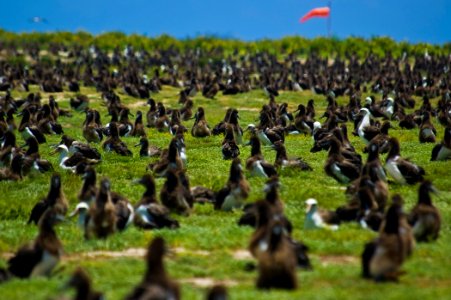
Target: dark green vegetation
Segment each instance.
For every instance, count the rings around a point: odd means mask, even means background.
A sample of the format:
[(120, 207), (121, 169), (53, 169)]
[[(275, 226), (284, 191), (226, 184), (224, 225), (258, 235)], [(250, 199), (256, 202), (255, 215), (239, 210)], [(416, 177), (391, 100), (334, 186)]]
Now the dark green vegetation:
[[(256, 273), (245, 271), (245, 266), (251, 259), (245, 255), (252, 229), (239, 227), (235, 224), (241, 212), (229, 213), (214, 211), (211, 205), (196, 205), (190, 217), (177, 217), (182, 227), (177, 230), (142, 231), (132, 227), (105, 240), (85, 241), (74, 219), (58, 225), (57, 231), (65, 249), (65, 257), (53, 277), (28, 280), (13, 280), (0, 286), (0, 299), (45, 299), (60, 293), (59, 289), (78, 265), (83, 266), (93, 279), (95, 289), (105, 292), (107, 299), (122, 299), (140, 280), (145, 267), (140, 252), (127, 250), (133, 248), (144, 248), (155, 235), (162, 235), (176, 254), (166, 260), (169, 274), (182, 283), (182, 294), (184, 299), (200, 299), (204, 297), (205, 288), (193, 283), (194, 279), (209, 279), (227, 284), (232, 299), (364, 299), (446, 299), (451, 293), (451, 261), (448, 256), (451, 251), (451, 189), (450, 162), (429, 162), (433, 144), (418, 144), (418, 129), (408, 131), (395, 128), (389, 134), (401, 140), (401, 154), (426, 169), (427, 176), (442, 193), (433, 200), (442, 213), (443, 221), (441, 235), (437, 241), (429, 244), (419, 244), (404, 267), (407, 273), (398, 284), (377, 284), (360, 278), (360, 257), (364, 243), (376, 235), (372, 232), (364, 230), (354, 223), (342, 225), (336, 233), (326, 230), (308, 231), (302, 230), (305, 212), (304, 201), (313, 196), (323, 208), (334, 209), (345, 202), (344, 187), (325, 175), (323, 167), (327, 152), (309, 153), (313, 141), (310, 136), (298, 135), (285, 138), (289, 156), (302, 156), (313, 168), (313, 172), (281, 172), (281, 197), (285, 204), (287, 215), (294, 225), (294, 237), (303, 241), (310, 247), (314, 271), (298, 271), (299, 290), (292, 292), (277, 291), (263, 292), (254, 289)], [(45, 174), (15, 182), (0, 182), (0, 266), (5, 266), (7, 257), (21, 245), (35, 237), (38, 228), (25, 225), (30, 210), (38, 200), (46, 195), (51, 174)], [(195, 139), (186, 133), (188, 172), (192, 186), (201, 185), (218, 190), (227, 180), (230, 161), (221, 160), (221, 137)], [(131, 147), (140, 139), (129, 137), (123, 139), (134, 152), (133, 158), (102, 152), (103, 162), (96, 167), (99, 177), (110, 177), (113, 191), (118, 191), (136, 203), (144, 190), (140, 186), (132, 185), (132, 181), (142, 176), (148, 163), (154, 160), (139, 158), (138, 149)], [(195, 106), (204, 106), (207, 120), (211, 126), (222, 120), (227, 107), (239, 108), (241, 126), (256, 122), (257, 112), (269, 101), (261, 89), (252, 92), (230, 96), (217, 95), (213, 100), (205, 98), (199, 94), (193, 98)], [(278, 103), (287, 102), (291, 112), (301, 103), (306, 104), (309, 99), (314, 98), (318, 116), (322, 114), (327, 104), (324, 96), (313, 94), (309, 91), (299, 92), (282, 92), (277, 99)], [(63, 188), (72, 209), (77, 202), (76, 196), (81, 186), (81, 180), (78, 176), (59, 170), (62, 176)], [(83, 141), (81, 127), (85, 114), (74, 112), (72, 118), (61, 117), (59, 121), (63, 126), (65, 133), (74, 138)], [(404, 197), (407, 211), (417, 202), (417, 186), (390, 185), (390, 193), (399, 193)], [(177, 108), (179, 89), (165, 86), (161, 92), (151, 95), (155, 100), (163, 102), (168, 107)], [(100, 110), (104, 124), (109, 120), (100, 95), (94, 88), (81, 87), (81, 93), (90, 97), (90, 107)], [(147, 111), (145, 101), (127, 96), (118, 88), (116, 93), (135, 115), (137, 110)], [(169, 133), (159, 133), (153, 129), (146, 129), (150, 142), (161, 147), (167, 147), (171, 137)], [(40, 146), (42, 157), (50, 160), (57, 170), (57, 156), (50, 156), (50, 145), (60, 142), (60, 136), (48, 136), (48, 143)], [(251, 186), (250, 203), (263, 196), (263, 179), (249, 178)], [(66, 92), (54, 94), (61, 108), (69, 109), (69, 100), (75, 93)], [(350, 135), (351, 142), (361, 154), (364, 145), (360, 139)], [(275, 152), (265, 147), (262, 152), (268, 161), (274, 162)], [(249, 156), (250, 148), (241, 147), (241, 156), (243, 160)], [(443, 136), (443, 127), (434, 119), (440, 140)], [(11, 95), (15, 98), (24, 97), (28, 94), (14, 90)], [(349, 96), (337, 98), (339, 104), (347, 104)], [(30, 85), (31, 92), (39, 92), (39, 86)], [(157, 190), (162, 186), (164, 179), (157, 179)], [(117, 256), (99, 251), (123, 252)], [(41, 92), (45, 103), (50, 94)], [(190, 129), (192, 122), (184, 122)], [(435, 108), (437, 98), (431, 101)]]

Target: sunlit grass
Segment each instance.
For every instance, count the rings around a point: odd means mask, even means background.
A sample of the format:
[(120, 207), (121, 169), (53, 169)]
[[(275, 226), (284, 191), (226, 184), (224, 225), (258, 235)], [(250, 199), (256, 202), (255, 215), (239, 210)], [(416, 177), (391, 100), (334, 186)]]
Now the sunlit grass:
[[(312, 172), (283, 172), (281, 178), (281, 193), (288, 217), (293, 221), (295, 238), (304, 240), (310, 248), (314, 267), (312, 272), (298, 271), (299, 289), (295, 292), (272, 291), (259, 293), (254, 287), (256, 273), (244, 271), (248, 259), (241, 260), (234, 257), (235, 250), (246, 250), (252, 230), (236, 226), (240, 212), (228, 213), (214, 211), (210, 205), (196, 205), (190, 217), (176, 217), (182, 226), (179, 230), (141, 231), (133, 227), (104, 241), (85, 241), (74, 220), (69, 220), (56, 228), (70, 260), (63, 260), (56, 275), (50, 279), (16, 280), (0, 285), (1, 299), (43, 299), (60, 294), (59, 289), (77, 265), (84, 266), (92, 277), (96, 288), (105, 292), (108, 299), (122, 299), (140, 280), (145, 266), (140, 258), (116, 258), (86, 259), (82, 254), (89, 251), (106, 250), (119, 251), (129, 248), (145, 248), (154, 235), (163, 235), (171, 247), (185, 249), (168, 259), (169, 273), (182, 282), (184, 299), (203, 299), (206, 289), (183, 281), (194, 277), (212, 278), (219, 282), (228, 282), (232, 299), (350, 299), (392, 299), (411, 298), (444, 299), (451, 294), (451, 261), (448, 254), (451, 250), (451, 205), (450, 162), (429, 162), (432, 144), (418, 144), (418, 130), (409, 131), (396, 129), (389, 132), (401, 140), (401, 153), (426, 169), (427, 175), (442, 192), (439, 198), (433, 198), (443, 217), (442, 231), (438, 242), (430, 244), (419, 244), (412, 257), (405, 265), (406, 274), (399, 284), (376, 284), (360, 279), (359, 257), (365, 242), (376, 235), (371, 232), (365, 231), (354, 224), (344, 224), (337, 232), (325, 231), (307, 231), (302, 230), (305, 212), (304, 201), (311, 197), (316, 198), (322, 207), (333, 209), (345, 202), (344, 187), (325, 175), (323, 167), (327, 152), (309, 153), (313, 140), (308, 136), (287, 136), (286, 143), (289, 155), (303, 157), (314, 168)], [(34, 238), (38, 228), (25, 225), (29, 213), (35, 202), (46, 195), (51, 174), (46, 174), (16, 182), (0, 182), (0, 265), (6, 265), (6, 254), (14, 251), (22, 244)], [(230, 161), (222, 160), (220, 144), (223, 137), (194, 138), (187, 134), (188, 173), (192, 186), (201, 185), (219, 190), (227, 180)], [(137, 203), (144, 188), (131, 184), (132, 180), (142, 176), (150, 160), (139, 157), (137, 148), (132, 148), (139, 138), (123, 138), (135, 154), (131, 157), (122, 157), (101, 151), (104, 161), (96, 167), (100, 177), (111, 177), (112, 189), (128, 197), (132, 203)], [(217, 96), (215, 100), (206, 99), (199, 95), (194, 98), (195, 106), (204, 106), (207, 120), (211, 126), (223, 119), (227, 107), (239, 107), (242, 128), (251, 123), (256, 123), (257, 111), (268, 101), (262, 90), (234, 96)], [(318, 117), (322, 114), (326, 105), (324, 98), (310, 93), (283, 92), (276, 101), (287, 102), (292, 110), (300, 103), (306, 104), (310, 98), (315, 99)], [(77, 176), (58, 169), (62, 176), (64, 191), (73, 209), (77, 201), (77, 194), (83, 181)], [(59, 118), (66, 134), (83, 141), (81, 126), (85, 114), (74, 112), (72, 118)], [(408, 211), (417, 200), (417, 186), (395, 186), (390, 186), (391, 193), (402, 193)], [(178, 107), (178, 90), (166, 86), (161, 93), (151, 96), (171, 107)], [(82, 93), (89, 95), (91, 100), (90, 106), (101, 111), (103, 124), (109, 121), (98, 94), (91, 89), (83, 88)], [(166, 148), (172, 136), (148, 128), (150, 143)], [(60, 136), (50, 136), (47, 143), (39, 147), (43, 158), (48, 159), (57, 167), (57, 157), (50, 155), (50, 145), (59, 142)], [(263, 179), (249, 178), (252, 190), (248, 201), (254, 201), (263, 196)], [(132, 112), (148, 110), (138, 101), (120, 93), (123, 103), (132, 107)], [(55, 95), (61, 107), (69, 109), (70, 92)], [(262, 148), (267, 161), (274, 161), (275, 152), (268, 148)], [(364, 145), (358, 138), (350, 136), (351, 141), (360, 152)], [(241, 146), (241, 156), (243, 160), (249, 156), (250, 148)], [(443, 137), (443, 128), (436, 122), (439, 137)], [(159, 190), (165, 179), (156, 179)], [(347, 103), (347, 98), (340, 98), (339, 103)], [(184, 123), (190, 129), (192, 120)], [(13, 97), (24, 96), (14, 91)], [(344, 262), (333, 257), (346, 258)], [(42, 94), (46, 101), (48, 94)]]

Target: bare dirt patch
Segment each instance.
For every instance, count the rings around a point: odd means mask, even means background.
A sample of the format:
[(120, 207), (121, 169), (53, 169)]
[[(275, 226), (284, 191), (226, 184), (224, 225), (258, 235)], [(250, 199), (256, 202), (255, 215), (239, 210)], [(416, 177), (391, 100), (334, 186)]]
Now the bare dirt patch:
[(188, 283), (194, 285), (198, 287), (206, 288), (207, 287), (211, 287), (217, 284), (220, 284), (226, 286), (235, 286), (239, 283), (238, 282), (233, 280), (216, 280), (212, 278), (188, 278), (180, 279), (179, 282), (184, 283)]
[(253, 258), (249, 251), (248, 250), (240, 249), (238, 250), (237, 250), (232, 253), (232, 257), (237, 260), (252, 260)]
[(147, 105), (146, 101), (138, 101), (128, 104), (128, 107), (131, 108), (135, 109), (136, 108), (142, 108), (146, 106)]
[(355, 264), (359, 263), (359, 261), (358, 257), (354, 256), (346, 255), (320, 255), (322, 256), (317, 256), (323, 266), (332, 265), (340, 265)]

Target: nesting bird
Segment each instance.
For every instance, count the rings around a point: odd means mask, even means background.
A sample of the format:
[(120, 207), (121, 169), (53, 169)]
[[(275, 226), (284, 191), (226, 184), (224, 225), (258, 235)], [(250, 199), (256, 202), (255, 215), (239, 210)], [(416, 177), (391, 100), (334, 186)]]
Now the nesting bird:
[(150, 144), (148, 139), (144, 136), (143, 135), (140, 139), (139, 143), (134, 146), (137, 147), (141, 147), (140, 150), (139, 155), (140, 153), (140, 157), (152, 157), (161, 155), (162, 150), (158, 147)]
[(134, 224), (139, 227), (145, 229), (158, 229), (166, 227), (169, 228), (178, 228), (179, 224), (177, 220), (172, 219), (169, 215), (169, 210), (164, 206), (158, 203), (156, 196), (156, 190), (155, 183), (153, 177), (149, 174), (146, 174), (135, 183), (143, 185), (146, 189), (142, 196), (140, 201), (135, 205), (135, 211)]
[(252, 136), (249, 142), (251, 146), (251, 155), (246, 161), (246, 169), (250, 172), (251, 176), (263, 177), (267, 178), (272, 176), (277, 175), (277, 171), (273, 165), (264, 160), (264, 158), (261, 152), (261, 147), (260, 140), (256, 136)]
[(301, 158), (300, 157), (294, 158), (289, 158), (284, 144), (280, 141), (274, 143), (274, 149), (276, 152), (276, 156), (274, 165), (276, 168), (287, 169), (295, 169), (305, 171), (311, 171), (313, 170), (311, 166)]
[(395, 138), (390, 138), (390, 150), (388, 154), (386, 159), (385, 168), (388, 174), (399, 184), (414, 184), (418, 182), (423, 180), (423, 175), (425, 175), (425, 172), (423, 168), (405, 159), (400, 156), (400, 148), (399, 141)]
[(221, 209), (225, 211), (230, 211), (237, 208), (241, 208), (245, 200), (249, 196), (250, 187), (248, 182), (244, 176), (242, 169), (241, 162), (239, 158), (235, 158), (231, 164), (228, 182), (227, 182), (226, 186), (217, 192), (215, 204), (214, 203), (215, 209)]
[(318, 203), (316, 199), (310, 198), (305, 201), (305, 203), (307, 206), (306, 213), (306, 217), (304, 223), (304, 229), (313, 229), (322, 228), (334, 230), (337, 230), (340, 223), (340, 220), (335, 212), (328, 211), (324, 210), (318, 208)]

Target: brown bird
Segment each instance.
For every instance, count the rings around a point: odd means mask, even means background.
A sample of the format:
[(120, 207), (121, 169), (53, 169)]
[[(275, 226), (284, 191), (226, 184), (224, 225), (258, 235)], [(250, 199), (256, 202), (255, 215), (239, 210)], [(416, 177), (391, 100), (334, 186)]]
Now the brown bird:
[(66, 215), (68, 208), (68, 202), (62, 189), (61, 184), (61, 178), (59, 174), (54, 174), (51, 179), (50, 184), (50, 189), (46, 197), (38, 202), (33, 208), (30, 215), (29, 219), (27, 223), (29, 224), (33, 221), (37, 225), (46, 210), (53, 208), (57, 214), (64, 216)]
[(120, 155), (125, 156), (133, 156), (132, 152), (128, 149), (127, 145), (120, 139), (118, 130), (117, 126), (115, 122), (112, 123), (111, 122), (109, 128), (111, 136), (108, 139), (104, 141), (102, 146), (105, 151), (113, 151)]
[(389, 141), (390, 141), (390, 150), (388, 154), (386, 159), (385, 168), (388, 174), (399, 184), (414, 184), (423, 180), (425, 173), (424, 169), (421, 167), (400, 156), (400, 147), (399, 142), (396, 138), (392, 137)]
[(180, 289), (177, 283), (169, 278), (164, 266), (163, 257), (167, 252), (165, 241), (162, 237), (155, 237), (149, 245), (146, 257), (146, 263), (147, 267), (146, 272), (140, 284), (134, 288), (134, 290), (124, 299), (131, 300), (164, 299), (169, 299), (180, 300)]
[(261, 152), (261, 146), (260, 141), (257, 136), (252, 136), (249, 142), (251, 146), (251, 155), (246, 161), (246, 169), (250, 172), (251, 176), (264, 177), (266, 178), (277, 175), (277, 171), (275, 167), (271, 164), (264, 160), (264, 158)]
[(377, 281), (397, 281), (399, 276), (403, 274), (401, 267), (403, 263), (412, 252), (415, 243), (411, 228), (407, 223), (402, 211), (402, 199), (398, 196), (394, 196), (392, 204), (386, 213), (385, 220), (381, 226), (379, 237), (366, 245), (362, 257), (362, 268), (364, 277), (373, 279)]
[(160, 156), (162, 151), (161, 148), (158, 147), (153, 145), (150, 145), (149, 141), (146, 136), (142, 136), (140, 139), (139, 143), (134, 146), (137, 147), (141, 146), (140, 151), (140, 157), (149, 157)]
[(232, 162), (230, 169), (229, 178), (226, 186), (217, 192), (215, 204), (214, 205), (215, 209), (221, 209), (226, 211), (230, 211), (237, 208), (241, 208), (246, 198), (249, 196), (250, 186), (243, 173), (242, 170), (241, 162), (239, 158), (235, 158)]
[(420, 143), (435, 143), (436, 141), (436, 136), (437, 132), (430, 119), (430, 113), (428, 112), (424, 112), (422, 116), (422, 122), (420, 126), (419, 135), (419, 139)]
[(140, 136), (138, 137), (146, 136), (146, 132), (145, 131), (143, 122), (142, 117), (142, 112), (140, 111), (138, 111), (136, 115), (136, 117), (134, 125), (129, 135), (132, 136)]
[(235, 139), (235, 136), (233, 132), (233, 127), (229, 124), (227, 124), (225, 130), (225, 135), (224, 139), (222, 143), (222, 151), (223, 159), (232, 159), (237, 158), (240, 154), (240, 150)]
[(66, 288), (74, 288), (76, 292), (75, 295), (74, 300), (100, 300), (104, 299), (104, 295), (101, 293), (93, 290), (91, 280), (86, 272), (79, 266), (74, 272), (69, 281), (65, 285)]
[(166, 174), (166, 180), (160, 192), (160, 197), (162, 204), (170, 210), (179, 214), (189, 215), (193, 203), (193, 199), (190, 192), (189, 187), (188, 189), (184, 186), (182, 181), (180, 180), (182, 176), (181, 175), (185, 176), (182, 170), (177, 172), (173, 170), (169, 170)]
[(63, 220), (63, 216), (57, 213), (54, 209), (49, 208), (42, 216), (38, 224), (39, 226), (39, 233), (36, 239), (32, 242), (21, 247), (8, 262), (7, 272), (13, 276), (21, 278), (25, 278), (39, 276), (49, 276), (54, 268), (58, 263), (63, 251), (62, 245), (54, 229), (54, 225)]
[(205, 113), (203, 108), (199, 106), (198, 110), (195, 115), (195, 121), (193, 126), (191, 130), (191, 133), (193, 137), (206, 137), (211, 135), (211, 132), (207, 122), (205, 119)]
[(274, 143), (274, 148), (276, 151), (276, 157), (274, 165), (276, 168), (280, 168), (284, 169), (286, 168), (291, 169), (295, 169), (305, 171), (309, 171), (313, 170), (310, 165), (301, 158), (300, 157), (294, 158), (289, 158), (284, 144), (280, 141), (278, 141)]
[(116, 224), (117, 220), (116, 211), (115, 207), (112, 201), (110, 189), (110, 182), (107, 178), (103, 178), (101, 182), (97, 193), (95, 202), (91, 206), (85, 224), (85, 238), (89, 239), (94, 236), (98, 238), (105, 238), (112, 234), (116, 231)]
[(445, 130), (444, 137), (443, 141), (435, 146), (432, 151), (431, 161), (435, 161), (450, 160), (451, 158), (451, 127), (447, 127)]
[(278, 288), (283, 289), (297, 289), (297, 284), (296, 273), (297, 259), (295, 249), (285, 233), (283, 224), (275, 217), (267, 201), (256, 201), (256, 205), (258, 213), (257, 222), (257, 227), (252, 236), (249, 247), (250, 252), (258, 260), (258, 271), (259, 273), (256, 284), (257, 288), (262, 289)]
[(425, 180), (420, 184), (418, 195), (418, 202), (408, 216), (408, 221), (411, 226), (416, 240), (420, 242), (426, 242), (437, 239), (439, 235), (441, 224), (441, 216), (439, 211), (433, 204), (431, 199), (430, 192), (437, 193), (437, 191), (430, 181)]
[(142, 196), (140, 200), (135, 207), (135, 211), (134, 224), (138, 227), (145, 229), (157, 229), (166, 227), (169, 228), (178, 228), (179, 224), (177, 220), (172, 219), (170, 216), (170, 211), (164, 206), (158, 203), (156, 196), (156, 190), (155, 183), (153, 178), (150, 174), (146, 174), (140, 179), (134, 183), (143, 185), (146, 189)]

